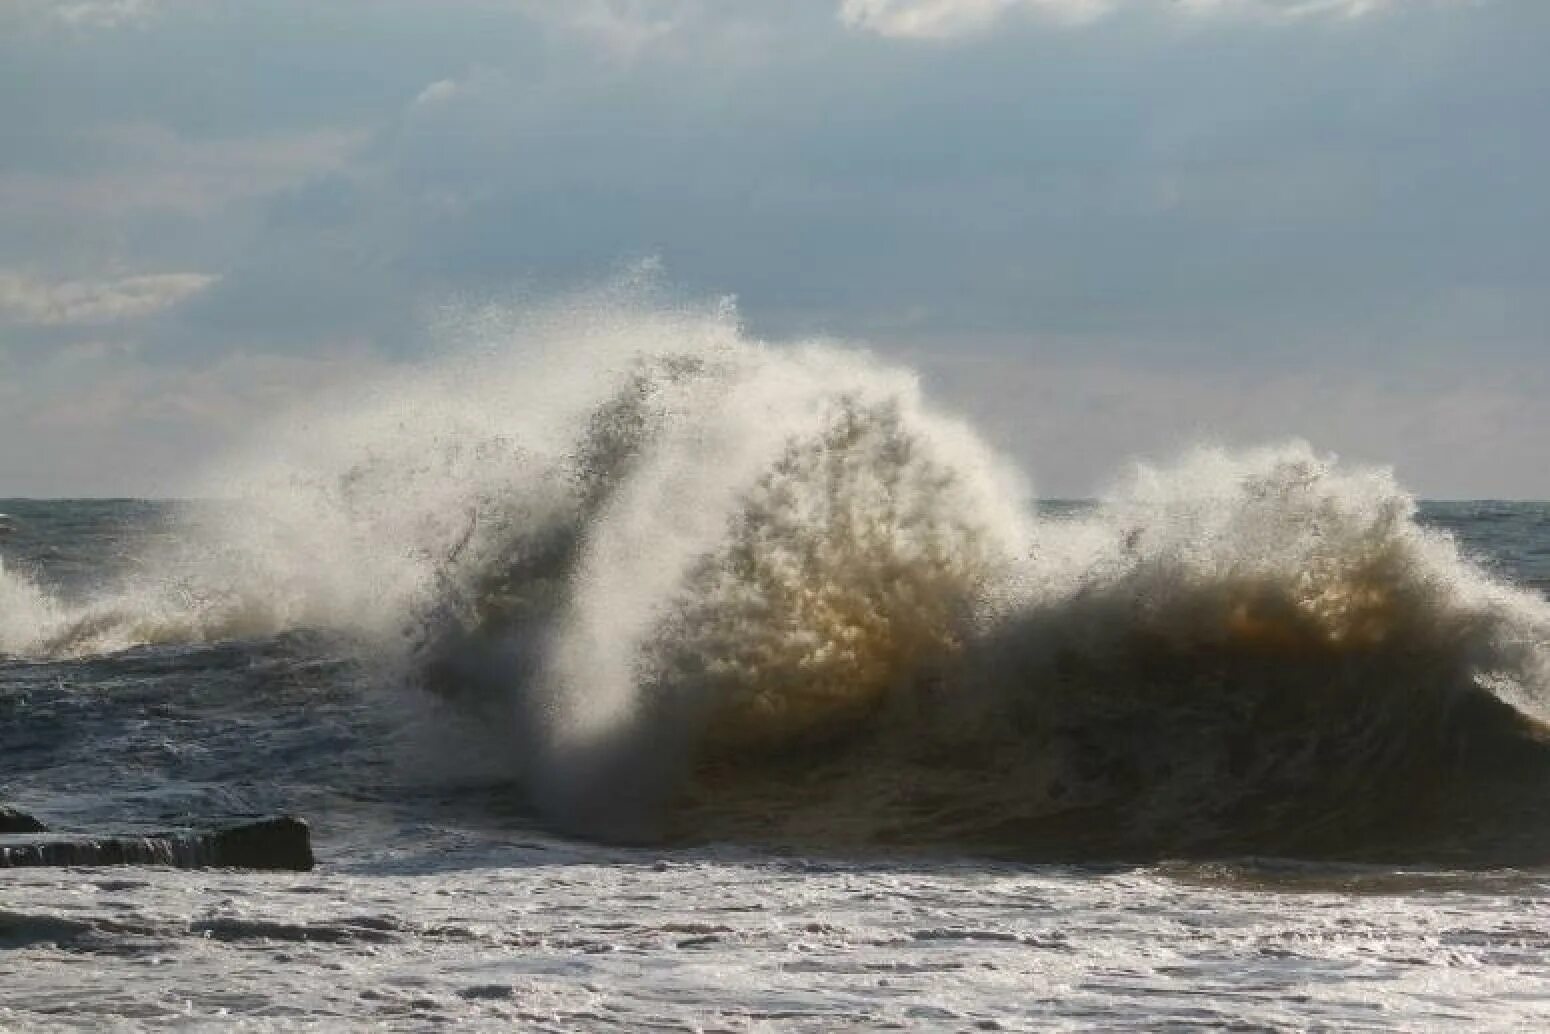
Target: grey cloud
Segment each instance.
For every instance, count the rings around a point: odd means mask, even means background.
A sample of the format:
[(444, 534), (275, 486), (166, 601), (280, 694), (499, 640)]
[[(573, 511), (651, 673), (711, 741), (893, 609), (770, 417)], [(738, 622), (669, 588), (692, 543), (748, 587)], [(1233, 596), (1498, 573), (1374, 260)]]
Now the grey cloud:
[(188, 140), (160, 125), (141, 123), (112, 126), (87, 133), (94, 155), (74, 168), (0, 173), (0, 209), (31, 207), (67, 211), (79, 219), (120, 215), (146, 209), (205, 214), (237, 199), (269, 193), (291, 182), (341, 165), (365, 137), (359, 131), (328, 128), (287, 134), (246, 136), (207, 141)]
[(1033, 342), (1023, 357), (917, 353), (913, 355), (941, 403), (974, 415), (976, 425), (1031, 472), (1036, 489), (1045, 497), (1092, 497), (1133, 458), (1161, 459), (1198, 444), (1266, 442), (1302, 438), (1353, 461), (1394, 466), (1402, 482), (1436, 498), (1550, 498), (1550, 479), (1539, 460), (1545, 428), (1550, 425), (1550, 372), (1533, 360), (1467, 371), (1446, 368), (1357, 370), (1323, 364), (1302, 369), (1254, 370), (1181, 359), (1168, 364), (1077, 360)]
[(177, 304), (206, 288), (218, 278), (196, 273), (169, 273), (133, 276), (93, 281), (49, 281), (13, 272), (0, 271), (0, 321), (47, 326), (90, 326), (117, 323), (142, 318)]
[(54, 23), (71, 28), (88, 29), (113, 29), (136, 23), (156, 16), (163, 5), (156, 0), (3, 0), (0, 4), (0, 17), (35, 23)]
[(1533, 286), (1550, 268), (1539, 241), (1550, 228), (1525, 173), (1550, 147), (1521, 133), (1528, 112), (1547, 98), (1524, 22), (1546, 21), (1542, 12), (1393, 10), (1385, 20), (1334, 32), (1311, 21), (1264, 30), (1231, 22), (1179, 37), (1132, 18), (1068, 39), (1032, 31), (1003, 34), (963, 50), (906, 49), (842, 32), (815, 6), (792, 16), (802, 39), (774, 60), (730, 61), (690, 46), (728, 31), (703, 10), (677, 4), (671, 35), (622, 63), (584, 51), (585, 35), (563, 29), (573, 62), (537, 69), (519, 62), (464, 62), (406, 86), (346, 166), (271, 194), (222, 285), (188, 311), (199, 341), (213, 334), (306, 346), (324, 336), (384, 338), (389, 347), (411, 347), (415, 308), (449, 294), (575, 284), (651, 253), (690, 291), (738, 294), (754, 327), (767, 332), (891, 333), (988, 336), (1020, 331), (1109, 339), (1194, 339), (1225, 351), (1326, 348), (1452, 296), (1496, 297), (1524, 335), (1544, 308)]
[[(1541, 189), (1550, 140), (1535, 130), (1550, 99), (1539, 42), (1550, 32), (1550, 4), (1395, 2), (1356, 18), (1357, 4), (1173, 1), (1104, 4), (1108, 16), (1065, 29), (1014, 0), (987, 0), (991, 30), (924, 44), (846, 25), (834, 0), (778, 5), (680, 0), (309, 4), (276, 3), (177, 5), (123, 30), (0, 36), (0, 129), (20, 145), (0, 153), (0, 265), (89, 280), (97, 270), (204, 270), (220, 280), (136, 324), (137, 360), (167, 379), (249, 354), (290, 363), (363, 346), (404, 357), (425, 346), (423, 312), (448, 299), (540, 294), (598, 280), (641, 256), (659, 256), (673, 286), (695, 297), (735, 294), (757, 334), (834, 333), (976, 362), (1110, 365), (1133, 373), (1193, 365), (1218, 370), (1212, 389), (1252, 394), (1257, 377), (1285, 384), (1301, 368), (1329, 369), (1375, 389), (1417, 370), (1536, 369), (1550, 320), (1550, 214)], [(1065, 482), (1106, 465), (1118, 445), (1082, 444), (1069, 409)], [(1304, 385), (1261, 407), (1321, 419), (1345, 404)], [(1437, 415), (1422, 387), (1384, 394), (1388, 428), (1405, 412)], [(1186, 376), (1170, 374), (1137, 389), (1194, 400)], [(34, 328), (6, 343), (71, 340), (69, 327)], [(1220, 407), (1202, 407), (1236, 435), (1258, 426)], [(1463, 462), (1424, 469), (1442, 488), (1469, 473)], [(1403, 440), (1353, 429), (1359, 455)], [(986, 410), (1018, 406), (986, 386)], [(1114, 422), (1144, 436), (1157, 424)]]
[(280, 357), (236, 351), (199, 365), (170, 366), (146, 360), (130, 345), (112, 341), (84, 343), (59, 349), (26, 366), (8, 362), (0, 351), (0, 406), (6, 414), (7, 433), (0, 435), (0, 473), (8, 493), (41, 496), (187, 494), (211, 458), (243, 441), (252, 428), (297, 401), (381, 374), (383, 366), (367, 352), (349, 351), (306, 357)]
[[(1042, 18), (1055, 25), (1083, 25), (1114, 14), (1144, 12), (1184, 18), (1237, 17), (1282, 24), (1306, 18), (1323, 17), (1345, 19), (1373, 15), (1400, 5), (1407, 0), (840, 0), (839, 19), (849, 27), (886, 37), (941, 41), (988, 32), (1005, 19), (1019, 15)], [(1421, 0), (1437, 4), (1467, 2), (1471, 0)]]

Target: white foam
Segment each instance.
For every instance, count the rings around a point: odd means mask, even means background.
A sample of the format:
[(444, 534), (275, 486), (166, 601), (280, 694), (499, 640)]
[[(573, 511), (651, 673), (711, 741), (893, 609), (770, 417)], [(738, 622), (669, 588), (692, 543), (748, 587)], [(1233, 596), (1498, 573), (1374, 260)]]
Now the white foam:
[(26, 580), (0, 570), (0, 651), (39, 655), (94, 653), (140, 643), (268, 634), (302, 626), (345, 634), (389, 681), (478, 682), (478, 702), (511, 726), (512, 766), (534, 777), (560, 812), (663, 776), (664, 762), (709, 735), (725, 750), (775, 746), (862, 719), (886, 697), (942, 682), (968, 698), (1037, 694), (1060, 681), (1058, 659), (1121, 653), (1142, 636), (1206, 650), (1414, 650), (1446, 660), (1443, 674), (1479, 680), (1521, 703), (1542, 696), (1550, 615), (1539, 596), (1494, 582), (1462, 558), (1452, 539), (1416, 524), (1413, 501), (1385, 471), (1348, 468), (1300, 443), (1239, 452), (1202, 449), (1170, 467), (1137, 466), (1091, 514), (1036, 520), (1025, 480), (963, 424), (930, 407), (913, 373), (837, 343), (766, 344), (746, 338), (729, 306), (667, 307), (611, 290), (520, 316), (487, 311), (463, 323), (475, 339), (388, 379), (285, 415), (195, 488), (238, 503), (198, 510), (178, 548), (144, 559), (137, 578), (75, 608), (52, 601)]

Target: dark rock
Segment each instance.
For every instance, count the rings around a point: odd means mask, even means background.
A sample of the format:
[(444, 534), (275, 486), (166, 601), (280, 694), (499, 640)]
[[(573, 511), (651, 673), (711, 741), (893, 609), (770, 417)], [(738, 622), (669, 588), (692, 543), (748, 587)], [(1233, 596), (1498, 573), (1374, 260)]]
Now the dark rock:
[(310, 845), (309, 827), (305, 821), (288, 815), (256, 821), (206, 834), (203, 845), (209, 857), (206, 865), (220, 867), (307, 871), (314, 866), (314, 858)]
[(0, 835), (0, 867), (52, 866), (159, 865), (183, 868), (205, 868), (218, 867), (273, 870), (308, 871), (314, 866), (307, 823), (287, 815), (206, 832), (174, 832), (139, 835), (95, 836), (88, 834), (37, 833)]
[(38, 833), (47, 831), (47, 827), (42, 822), (30, 815), (4, 806), (0, 806), (0, 834)]
[(468, 1000), (491, 1000), (508, 999), (514, 997), (514, 990), (511, 986), (502, 984), (489, 984), (466, 987), (458, 992), (461, 997)]

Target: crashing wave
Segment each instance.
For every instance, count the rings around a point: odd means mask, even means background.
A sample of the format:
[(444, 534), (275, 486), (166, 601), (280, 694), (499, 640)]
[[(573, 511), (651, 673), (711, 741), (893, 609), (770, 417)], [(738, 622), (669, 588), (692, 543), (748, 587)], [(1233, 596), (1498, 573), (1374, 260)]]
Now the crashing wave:
[(1041, 856), (1254, 850), (1370, 854), (1421, 840), (1435, 850), (1478, 825), (1472, 802), (1485, 793), (1527, 830), (1550, 772), (1541, 741), (1550, 611), (1542, 597), (1489, 579), (1442, 533), (1418, 524), (1413, 500), (1385, 472), (1346, 467), (1300, 443), (1250, 451), (1202, 450), (1169, 467), (1139, 467), (1104, 499), (1074, 513), (1038, 514), (1019, 475), (961, 423), (931, 408), (912, 373), (834, 344), (773, 346), (745, 339), (732, 313), (570, 306), (513, 327), (511, 348), (441, 361), (292, 418), (200, 494), (241, 494), (245, 505), (204, 512), (178, 550), (146, 559), (133, 585), (69, 607), (0, 569), (0, 652), (37, 656), (86, 654), (133, 644), (324, 628), (348, 638), (384, 681), (423, 688), (494, 732), (513, 774), (555, 825), (606, 836), (734, 837), (834, 845), (933, 845)]

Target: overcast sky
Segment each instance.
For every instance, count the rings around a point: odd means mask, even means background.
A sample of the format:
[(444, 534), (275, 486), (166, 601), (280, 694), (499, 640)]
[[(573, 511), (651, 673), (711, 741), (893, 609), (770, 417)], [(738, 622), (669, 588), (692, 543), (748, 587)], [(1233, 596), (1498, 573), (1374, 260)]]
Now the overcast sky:
[(751, 332), (774, 339), (813, 334), (853, 338), (923, 370), (929, 390), (1025, 463), (1042, 495), (1089, 494), (1132, 455), (1160, 457), (1198, 440), (1248, 444), (1295, 435), (1359, 460), (1389, 464), (1427, 496), (1550, 497), (1550, 2), (1536, 0), (361, 0), (0, 0), (0, 495), (165, 494), (285, 400), (412, 360), (434, 346), (433, 314), (452, 300), (542, 296), (604, 281), (644, 259), (657, 259), (672, 290), (691, 299), (735, 295)]

